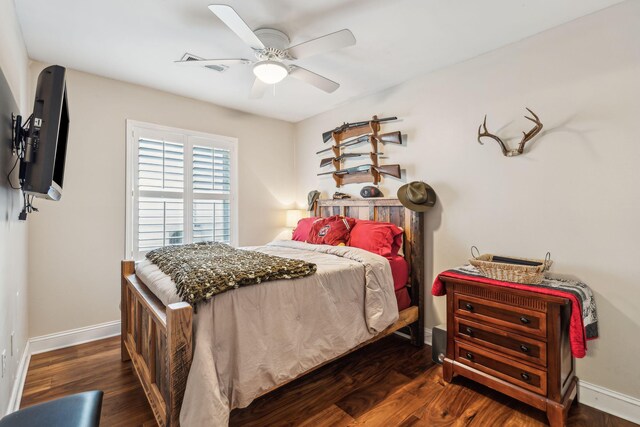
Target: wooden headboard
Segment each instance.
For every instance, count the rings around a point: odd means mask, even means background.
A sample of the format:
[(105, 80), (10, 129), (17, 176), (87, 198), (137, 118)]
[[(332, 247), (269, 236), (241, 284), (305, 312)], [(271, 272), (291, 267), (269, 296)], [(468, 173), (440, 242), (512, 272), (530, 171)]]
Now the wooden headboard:
[(389, 222), (400, 227), (404, 230), (404, 256), (409, 265), (410, 277), (409, 288), (412, 304), (419, 307), (419, 322), (411, 331), (412, 338), (424, 342), (424, 266), (425, 262), (424, 243), (424, 217), (422, 213), (406, 209), (397, 198), (372, 198), (370, 199), (318, 199), (314, 207), (314, 216), (327, 217), (334, 215), (340, 215), (355, 218), (383, 222)]

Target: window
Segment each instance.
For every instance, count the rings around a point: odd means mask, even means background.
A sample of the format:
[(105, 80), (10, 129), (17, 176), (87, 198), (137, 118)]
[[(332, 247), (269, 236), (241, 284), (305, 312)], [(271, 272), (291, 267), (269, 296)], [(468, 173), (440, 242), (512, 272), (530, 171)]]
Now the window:
[(127, 120), (127, 186), (126, 257), (143, 258), (145, 253), (158, 247), (204, 241), (217, 241), (237, 245), (236, 221), (237, 213), (236, 193), (237, 183), (237, 162), (236, 151), (237, 139), (136, 122)]

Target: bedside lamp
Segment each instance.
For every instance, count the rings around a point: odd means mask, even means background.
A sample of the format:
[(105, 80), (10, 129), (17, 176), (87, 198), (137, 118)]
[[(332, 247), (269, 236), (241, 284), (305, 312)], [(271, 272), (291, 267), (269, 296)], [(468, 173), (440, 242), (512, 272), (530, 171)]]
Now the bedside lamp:
[(298, 221), (304, 217), (305, 212), (304, 210), (296, 209), (291, 209), (286, 211), (286, 227), (292, 229), (296, 227), (298, 223)]

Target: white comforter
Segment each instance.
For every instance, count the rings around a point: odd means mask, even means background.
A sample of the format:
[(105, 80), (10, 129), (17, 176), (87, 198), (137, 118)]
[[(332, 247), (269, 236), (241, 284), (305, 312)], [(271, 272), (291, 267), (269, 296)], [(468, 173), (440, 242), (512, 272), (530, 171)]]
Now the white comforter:
[[(199, 306), (195, 319), (195, 350), (180, 416), (181, 426), (227, 426), (231, 408), (248, 406), (253, 399), (270, 389), (324, 362), (344, 353), (372, 337), (397, 320), (398, 312), (389, 264), (385, 258), (356, 248), (314, 245), (293, 241), (276, 241), (264, 246), (251, 249), (273, 255), (306, 260), (318, 265), (317, 273), (308, 277), (291, 280), (280, 280), (228, 291)], [(170, 279), (152, 264), (140, 263), (136, 272), (146, 285), (166, 303), (176, 301), (175, 288)]]

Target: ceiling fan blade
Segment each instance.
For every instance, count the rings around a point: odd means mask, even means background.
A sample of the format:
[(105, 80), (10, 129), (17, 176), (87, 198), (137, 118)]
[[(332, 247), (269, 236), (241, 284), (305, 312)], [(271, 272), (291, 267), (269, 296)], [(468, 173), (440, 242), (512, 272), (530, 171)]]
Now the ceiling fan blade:
[(344, 29), (339, 31), (307, 41), (291, 47), (287, 50), (290, 56), (294, 59), (298, 59), (307, 57), (353, 45), (356, 43), (356, 39), (350, 30)]
[(292, 66), (288, 76), (290, 76), (312, 85), (328, 93), (332, 93), (340, 87), (338, 83), (324, 77), (306, 69), (301, 67), (296, 66)]
[(263, 97), (269, 85), (263, 82), (259, 79), (255, 78), (249, 97), (252, 99), (258, 99)]
[(214, 4), (207, 7), (221, 20), (241, 39), (252, 48), (257, 50), (266, 48), (260, 40), (237, 13), (233, 8), (227, 5), (220, 5)]
[(201, 66), (222, 65), (229, 66), (239, 64), (248, 64), (252, 62), (248, 59), (240, 58), (238, 59), (205, 59), (197, 60), (193, 59), (187, 60), (174, 61), (176, 64), (188, 66), (194, 66), (196, 67)]

